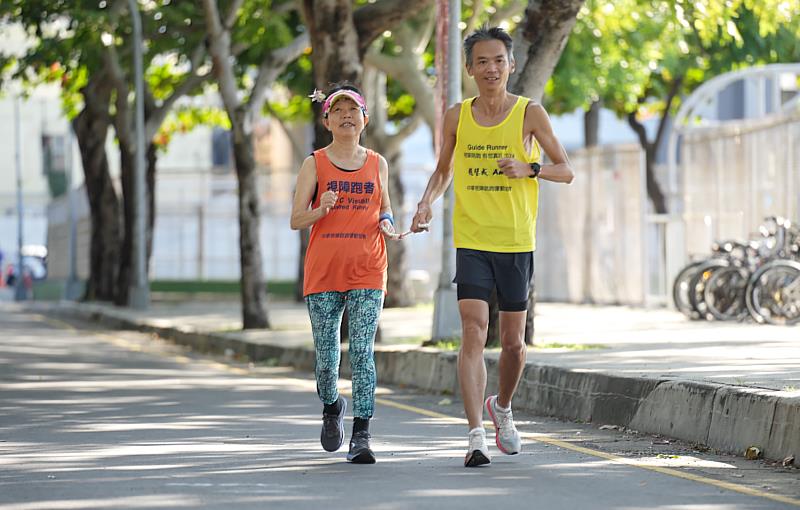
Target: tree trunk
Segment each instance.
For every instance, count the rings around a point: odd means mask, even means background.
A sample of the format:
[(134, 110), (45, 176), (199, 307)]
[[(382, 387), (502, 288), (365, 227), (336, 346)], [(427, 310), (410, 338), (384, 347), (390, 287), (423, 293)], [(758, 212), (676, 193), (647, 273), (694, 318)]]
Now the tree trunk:
[(591, 147), (599, 145), (599, 128), (600, 114), (602, 107), (602, 103), (599, 101), (593, 101), (589, 109), (584, 114), (584, 135), (585, 147)]
[[(530, 0), (523, 21), (516, 32), (514, 52), (517, 72), (510, 76), (508, 87), (511, 92), (528, 97), (536, 101), (540, 101), (546, 84), (559, 60), (584, 0)], [(535, 298), (533, 273), (529, 290), (528, 311), (526, 320), (525, 343), (531, 346), (533, 342)], [(494, 293), (490, 302), (489, 331), (497, 330), (494, 341), (499, 342), (499, 310)]]
[(656, 179), (654, 169), (655, 165), (656, 149), (655, 144), (648, 141), (645, 127), (637, 120), (635, 111), (628, 114), (627, 120), (630, 126), (637, 135), (640, 145), (645, 152), (646, 160), (646, 187), (648, 196), (653, 204), (654, 210), (657, 214), (663, 214), (667, 212), (666, 201), (665, 197)]
[[(123, 235), (114, 303), (119, 306), (127, 306), (129, 302), (129, 292), (133, 276), (133, 226), (135, 221), (133, 180), (135, 173), (135, 153), (128, 149), (126, 144), (120, 141), (120, 151), (121, 179), (123, 195)], [(155, 209), (155, 180), (157, 160), (157, 150), (155, 144), (147, 142), (145, 160), (146, 209), (145, 234), (145, 271), (147, 275), (152, 253)]]
[(486, 347), (492, 348), (501, 346), (500, 338), (499, 307), (496, 290), (497, 289), (493, 289), (490, 296), (489, 305), (489, 319), (487, 336)]
[(655, 173), (656, 149), (652, 144), (649, 144), (645, 151), (646, 155), (646, 185), (648, 196), (653, 203), (654, 209), (657, 214), (663, 214), (667, 213), (666, 198), (657, 180)]
[(127, 306), (129, 301), (129, 293), (132, 276), (133, 245), (134, 203), (133, 179), (135, 171), (135, 155), (120, 139), (119, 148), (120, 156), (123, 214), (123, 232), (114, 303), (118, 306)]
[[(379, 105), (386, 104), (386, 74), (373, 67), (367, 65), (364, 75), (366, 97), (371, 112), (369, 125), (366, 130), (366, 144), (383, 155), (388, 165), (388, 181), (390, 200), (394, 214), (395, 230), (403, 233), (406, 229), (406, 221), (404, 213), (404, 189), (400, 173), (400, 161), (401, 157), (399, 146), (402, 138), (400, 133), (391, 136), (387, 134), (388, 117), (385, 109), (381, 109)], [(412, 303), (410, 286), (407, 279), (407, 252), (405, 242), (390, 241), (386, 242), (388, 259), (387, 292), (384, 305), (386, 308), (410, 306)]]
[(535, 285), (535, 276), (532, 276), (532, 278), (529, 290), (529, 297), (524, 338), (526, 345), (534, 345), (535, 322), (534, 324), (536, 298)]
[[(387, 287), (387, 293), (384, 306), (388, 308), (397, 307), (406, 307), (412, 305), (411, 289), (407, 276), (407, 247), (405, 242), (388, 240), (387, 245), (388, 264)], [(395, 215), (395, 228), (397, 232), (403, 232), (407, 229), (406, 221), (402, 213), (405, 193), (399, 170), (400, 153), (394, 152), (385, 156), (389, 167), (389, 189), (390, 199)]]
[[(147, 216), (145, 237), (146, 247), (146, 254), (145, 267), (149, 268), (151, 259), (153, 250), (154, 224), (156, 209), (155, 184), (157, 160), (158, 156), (156, 145), (152, 143), (147, 144), (146, 159), (146, 176), (147, 198)], [(146, 271), (149, 275), (149, 269)]]
[(304, 301), (303, 289), (304, 283), (304, 262), (310, 235), (310, 228), (299, 230), (300, 249), (299, 250), (299, 259), (296, 284), (295, 289), (295, 299), (298, 303)]
[(89, 82), (81, 91), (85, 104), (84, 108), (73, 121), (73, 127), (79, 144), (91, 217), (90, 273), (83, 300), (113, 301), (117, 270), (120, 253), (121, 226), (119, 222), (120, 214), (119, 201), (110, 176), (105, 146), (110, 125), (109, 107), (112, 88), (104, 76), (90, 78)]
[[(266, 310), (266, 287), (263, 276), (261, 247), (259, 243), (260, 233), (260, 220), (257, 179), (252, 147), (252, 139), (248, 136), (234, 136), (233, 149), (238, 182), (239, 200), (240, 258), (241, 274), (240, 281), (244, 329), (269, 328), (270, 326)], [(244, 133), (244, 126), (239, 126), (233, 132)]]
[(540, 101), (546, 84), (550, 77), (562, 53), (584, 0), (529, 0), (525, 14), (525, 18), (516, 31), (514, 52), (517, 71), (510, 76), (508, 88), (513, 92)]

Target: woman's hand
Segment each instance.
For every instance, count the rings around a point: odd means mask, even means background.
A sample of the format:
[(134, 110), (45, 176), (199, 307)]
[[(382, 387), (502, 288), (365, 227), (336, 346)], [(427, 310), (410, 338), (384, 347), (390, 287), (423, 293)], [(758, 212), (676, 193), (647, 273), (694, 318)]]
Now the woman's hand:
[(392, 223), (388, 219), (384, 219), (379, 222), (379, 227), (384, 236), (389, 239), (399, 240), (402, 237), (398, 234), (397, 234)]
[(333, 206), (337, 203), (338, 197), (338, 193), (331, 191), (326, 191), (321, 195), (320, 200), (320, 204), (319, 209), (323, 212), (323, 216), (327, 215), (330, 211)]

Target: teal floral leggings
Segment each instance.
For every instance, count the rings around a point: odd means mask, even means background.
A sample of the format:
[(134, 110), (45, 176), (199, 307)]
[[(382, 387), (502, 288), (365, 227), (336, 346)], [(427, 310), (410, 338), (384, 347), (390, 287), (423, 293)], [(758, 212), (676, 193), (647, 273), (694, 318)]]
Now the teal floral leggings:
[(341, 357), (340, 336), (340, 328), (345, 305), (348, 313), (349, 349), (352, 384), (353, 416), (357, 418), (371, 418), (374, 411), (374, 399), (376, 384), (376, 371), (374, 361), (374, 340), (383, 303), (384, 293), (378, 289), (355, 289), (344, 292), (328, 291), (305, 296), (311, 322), (316, 352), (315, 371), (318, 395), (324, 404), (333, 404), (338, 398), (337, 382)]

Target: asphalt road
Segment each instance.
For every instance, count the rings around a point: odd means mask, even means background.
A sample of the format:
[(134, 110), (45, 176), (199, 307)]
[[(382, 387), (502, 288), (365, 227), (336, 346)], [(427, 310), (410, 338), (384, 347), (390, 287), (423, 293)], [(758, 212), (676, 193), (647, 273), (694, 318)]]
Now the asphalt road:
[(467, 433), (459, 402), (453, 396), (420, 394), (401, 388), (381, 388), (372, 429), (378, 464), (367, 466), (346, 463), (346, 446), (331, 455), (319, 447), (320, 407), (311, 376), (280, 367), (254, 366), (199, 356), (142, 333), (100, 330), (89, 324), (70, 324), (0, 307), (0, 509), (98, 509), (361, 508), (390, 509), (415, 508), (682, 509), (702, 510), (800, 508), (800, 471), (703, 451), (700, 447), (635, 433), (518, 415), (518, 426), (524, 433), (523, 454), (503, 457), (492, 444), (493, 463), (485, 468), (463, 469)]

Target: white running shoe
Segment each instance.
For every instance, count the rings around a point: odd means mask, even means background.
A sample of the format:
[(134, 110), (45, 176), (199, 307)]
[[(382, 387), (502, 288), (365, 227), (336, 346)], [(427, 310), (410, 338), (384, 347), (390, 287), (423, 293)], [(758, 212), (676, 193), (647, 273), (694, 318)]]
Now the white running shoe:
[(468, 451), (465, 458), (464, 465), (466, 467), (476, 467), (482, 465), (489, 464), (491, 461), (486, 443), (486, 434), (484, 428), (474, 428), (469, 433), (469, 444)]
[(485, 406), (495, 426), (496, 438), (496, 445), (501, 452), (508, 455), (513, 455), (518, 454), (521, 450), (521, 440), (518, 432), (514, 424), (511, 408), (506, 413), (497, 408), (497, 396), (493, 395), (488, 397), (485, 402)]

